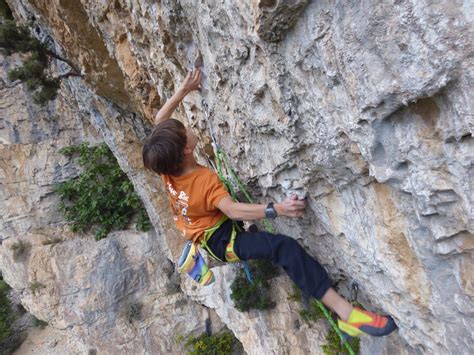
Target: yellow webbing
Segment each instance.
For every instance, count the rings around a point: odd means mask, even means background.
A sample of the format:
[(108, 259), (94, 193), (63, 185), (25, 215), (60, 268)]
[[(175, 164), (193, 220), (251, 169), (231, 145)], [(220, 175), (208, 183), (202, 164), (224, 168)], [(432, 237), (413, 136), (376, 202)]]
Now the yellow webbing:
[(234, 244), (237, 233), (235, 224), (233, 224), (232, 232), (230, 241), (227, 246), (226, 249), (225, 257), (227, 262), (236, 262), (240, 261), (234, 250)]
[[(207, 244), (207, 242), (213, 234), (222, 224), (228, 220), (228, 217), (224, 214), (219, 221), (215, 225), (208, 229), (204, 231), (204, 235), (200, 243), (201, 247), (205, 249), (215, 260), (222, 262), (224, 260), (219, 259), (211, 250)], [(226, 247), (225, 257), (227, 262), (236, 262), (240, 261), (234, 250), (234, 244), (237, 233), (237, 229), (240, 229), (233, 221), (231, 237), (230, 241)]]

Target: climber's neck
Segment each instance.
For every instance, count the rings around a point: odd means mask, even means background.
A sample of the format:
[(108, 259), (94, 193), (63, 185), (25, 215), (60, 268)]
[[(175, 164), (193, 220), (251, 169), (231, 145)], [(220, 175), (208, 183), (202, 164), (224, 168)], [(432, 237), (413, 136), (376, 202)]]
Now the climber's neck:
[(180, 176), (191, 173), (192, 172), (196, 170), (199, 166), (199, 165), (196, 161), (193, 154), (185, 154), (183, 162), (183, 169), (181, 174), (180, 175)]

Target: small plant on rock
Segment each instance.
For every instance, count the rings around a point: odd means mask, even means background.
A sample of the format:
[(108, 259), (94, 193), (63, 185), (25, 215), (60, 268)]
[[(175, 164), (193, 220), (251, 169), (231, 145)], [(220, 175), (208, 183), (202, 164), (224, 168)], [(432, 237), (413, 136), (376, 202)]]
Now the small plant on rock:
[(260, 260), (249, 262), (253, 281), (253, 285), (247, 280), (246, 275), (243, 269), (239, 270), (238, 274), (231, 285), (231, 298), (234, 302), (235, 307), (242, 312), (248, 311), (252, 309), (264, 310), (273, 308), (275, 304), (272, 300), (270, 294), (270, 287), (269, 280), (275, 276), (278, 270), (268, 261)]
[[(325, 338), (326, 344), (322, 345), (322, 350), (325, 355), (351, 355), (347, 349), (342, 342), (335, 330), (331, 328)], [(353, 350), (355, 354), (359, 354), (360, 350), (360, 339), (356, 337), (348, 341), (349, 344)]]
[(31, 248), (31, 244), (29, 242), (25, 242), (25, 241), (20, 240), (16, 242), (15, 242), (10, 245), (10, 249), (12, 250), (13, 254), (12, 254), (14, 262), (15, 261), (17, 261), (26, 256), (28, 252)]
[(303, 299), (303, 295), (300, 289), (293, 283), (293, 293), (288, 296), (288, 300), (299, 302), (304, 306), (306, 304), (305, 308), (300, 309), (299, 313), (301, 317), (304, 322), (310, 325), (320, 319), (324, 317), (324, 313), (319, 307), (315, 299)]
[(313, 323), (320, 319), (324, 319), (324, 314), (322, 310), (319, 307), (316, 300), (312, 299), (309, 303), (309, 305), (308, 309), (301, 309), (299, 313), (304, 322), (311, 325)]
[(36, 294), (40, 289), (45, 288), (45, 284), (44, 286), (42, 283), (35, 281), (33, 282), (31, 282), (29, 286), (30, 289), (34, 296), (35, 295), (36, 297)]
[(60, 150), (64, 154), (70, 156), (78, 156), (78, 163), (83, 169), (82, 173), (77, 177), (59, 184), (56, 190), (60, 197), (59, 209), (67, 221), (72, 222), (71, 228), (73, 232), (83, 232), (93, 228), (97, 240), (104, 238), (110, 231), (124, 229), (136, 214), (140, 214), (136, 226), (142, 230), (147, 230), (151, 227), (144, 207), (127, 176), (121, 169), (116, 159), (105, 143), (94, 147), (89, 147), (86, 142), (79, 146), (69, 147)]
[(225, 331), (214, 335), (209, 335), (205, 333), (197, 337), (190, 336), (185, 343), (189, 355), (217, 355), (244, 354), (242, 345), (230, 331)]
[(130, 323), (131, 323), (135, 320), (140, 320), (141, 316), (142, 304), (138, 302), (134, 303), (131, 303), (126, 306), (125, 315), (125, 316), (129, 322)]

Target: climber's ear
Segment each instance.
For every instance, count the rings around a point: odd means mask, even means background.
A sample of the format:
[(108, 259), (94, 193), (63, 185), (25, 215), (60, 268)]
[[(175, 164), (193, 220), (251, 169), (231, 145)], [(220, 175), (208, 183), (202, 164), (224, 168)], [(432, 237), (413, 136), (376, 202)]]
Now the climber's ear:
[(193, 148), (192, 150), (189, 146), (185, 146), (184, 150), (184, 154), (186, 155), (194, 153), (193, 152)]

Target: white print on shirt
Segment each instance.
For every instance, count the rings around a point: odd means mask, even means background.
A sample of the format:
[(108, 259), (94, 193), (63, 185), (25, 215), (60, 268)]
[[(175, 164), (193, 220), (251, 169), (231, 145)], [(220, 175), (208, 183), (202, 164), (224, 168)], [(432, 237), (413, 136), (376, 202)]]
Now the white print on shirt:
[(184, 191), (181, 191), (178, 197), (179, 200), (182, 200), (187, 202), (189, 199), (189, 198)]
[(180, 191), (180, 193), (176, 201), (175, 206), (175, 211), (176, 209), (178, 215), (180, 214), (187, 225), (191, 225), (192, 221), (187, 215), (189, 205), (188, 204), (189, 198), (184, 191)]
[(167, 188), (169, 192), (172, 196), (176, 196), (177, 194), (176, 189), (175, 191), (173, 187), (170, 182), (169, 184), (168, 182), (167, 187)]
[(174, 206), (174, 215), (173, 219), (177, 222), (181, 215), (185, 223), (185, 228), (181, 231), (184, 238), (186, 235), (186, 226), (192, 225), (192, 221), (187, 215), (189, 206), (188, 202), (190, 197), (183, 191), (180, 191), (179, 195), (170, 182), (168, 182), (166, 186), (168, 193), (176, 199)]

